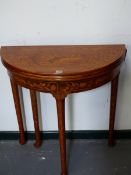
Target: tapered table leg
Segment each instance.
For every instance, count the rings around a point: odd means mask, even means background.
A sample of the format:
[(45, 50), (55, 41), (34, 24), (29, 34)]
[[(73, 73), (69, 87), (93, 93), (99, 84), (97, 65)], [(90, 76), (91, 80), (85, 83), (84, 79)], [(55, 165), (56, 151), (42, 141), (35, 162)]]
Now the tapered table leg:
[(40, 147), (41, 145), (40, 131), (39, 126), (38, 114), (37, 101), (36, 92), (34, 90), (30, 90), (30, 94), (32, 107), (33, 116), (34, 124), (35, 132), (36, 142), (34, 144), (35, 147)]
[(20, 100), (18, 88), (18, 86), (15, 82), (15, 81), (11, 79), (10, 81), (11, 81), (12, 92), (13, 94), (14, 101), (16, 112), (18, 123), (20, 135), (20, 139), (19, 140), (20, 144), (25, 144), (26, 140), (25, 141), (25, 136), (23, 122), (21, 109)]
[(119, 76), (119, 74), (116, 78), (111, 81), (111, 93), (110, 108), (110, 113), (109, 128), (109, 138), (108, 142), (109, 146), (113, 146), (114, 145), (113, 136), (114, 127), (115, 117), (116, 106), (117, 96), (118, 82)]
[(61, 175), (67, 175), (66, 159), (66, 145), (65, 130), (65, 99), (56, 99), (57, 108), (58, 120), (59, 136), (60, 149), (61, 159)]

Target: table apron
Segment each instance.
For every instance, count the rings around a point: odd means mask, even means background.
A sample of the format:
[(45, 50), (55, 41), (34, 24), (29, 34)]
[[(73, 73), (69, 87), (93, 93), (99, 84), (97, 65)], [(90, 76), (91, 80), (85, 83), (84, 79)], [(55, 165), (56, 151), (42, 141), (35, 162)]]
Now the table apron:
[(92, 77), (94, 78), (90, 78), (82, 77), (84, 78), (80, 80), (64, 81), (54, 81), (56, 80), (50, 81), (44, 80), (34, 79), (31, 77), (25, 77), (21, 75), (23, 74), (17, 74), (13, 72), (8, 71), (8, 73), (11, 79), (12, 79), (19, 85), (26, 88), (42, 92), (49, 93), (50, 93), (57, 98), (59, 97), (61, 98), (65, 98), (68, 94), (73, 93), (75, 93), (90, 90), (101, 86), (111, 81), (118, 75), (120, 71), (120, 67), (118, 67), (114, 69), (105, 74), (105, 73), (100, 76)]

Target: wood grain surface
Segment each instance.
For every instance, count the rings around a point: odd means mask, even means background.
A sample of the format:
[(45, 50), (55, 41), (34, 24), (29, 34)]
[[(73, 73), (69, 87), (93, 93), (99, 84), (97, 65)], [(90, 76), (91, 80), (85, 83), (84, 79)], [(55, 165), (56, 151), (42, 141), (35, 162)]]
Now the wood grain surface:
[(11, 71), (24, 72), (22, 73), (44, 76), (61, 76), (61, 77), (69, 75), (92, 75), (92, 73), (98, 73), (104, 70), (106, 70), (112, 66), (114, 66), (120, 62), (121, 60), (125, 51), (125, 46), (123, 45), (85, 45), (81, 46), (77, 45), (75, 46), (71, 45), (73, 46), (16, 46), (2, 47), (1, 52), (2, 59), (5, 66)]

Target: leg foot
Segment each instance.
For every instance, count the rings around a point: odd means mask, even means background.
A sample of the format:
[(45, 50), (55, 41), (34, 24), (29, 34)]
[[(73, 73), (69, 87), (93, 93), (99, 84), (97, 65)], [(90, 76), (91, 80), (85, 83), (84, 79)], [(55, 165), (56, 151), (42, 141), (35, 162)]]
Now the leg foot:
[(69, 175), (67, 173), (63, 173), (60, 175)]
[(34, 145), (37, 149), (38, 148), (41, 146), (42, 142), (43, 141), (38, 142), (38, 141), (34, 143)]
[(23, 134), (20, 134), (20, 137), (19, 142), (22, 146), (23, 145), (26, 143), (26, 140), (22, 138), (25, 137), (21, 135)]

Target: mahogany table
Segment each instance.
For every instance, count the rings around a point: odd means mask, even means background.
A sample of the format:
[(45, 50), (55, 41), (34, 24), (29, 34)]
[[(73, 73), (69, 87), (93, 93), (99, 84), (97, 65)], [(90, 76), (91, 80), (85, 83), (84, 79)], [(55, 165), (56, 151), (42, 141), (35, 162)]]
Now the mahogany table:
[(39, 127), (37, 105), (36, 91), (51, 93), (55, 97), (56, 101), (58, 117), (59, 139), (60, 143), (61, 165), (62, 175), (67, 175), (66, 158), (66, 151), (65, 128), (65, 98), (68, 94), (73, 93), (85, 91), (96, 88), (110, 81), (111, 81), (111, 98), (110, 109), (109, 132), (109, 145), (113, 145), (113, 133), (115, 117), (116, 99), (117, 97), (118, 79), (120, 71), (120, 67), (125, 57), (126, 51), (125, 45), (82, 45), (70, 46), (9, 46), (1, 48), (2, 61), (4, 65), (7, 69), (10, 77), (12, 89), (14, 100), (17, 116), (19, 126), (20, 136), (20, 143), (23, 144), (25, 143), (25, 139), (23, 123), (18, 90), (18, 85), (26, 88), (30, 89), (30, 93), (32, 105), (34, 123), (36, 138), (35, 146), (39, 147), (41, 143)]

